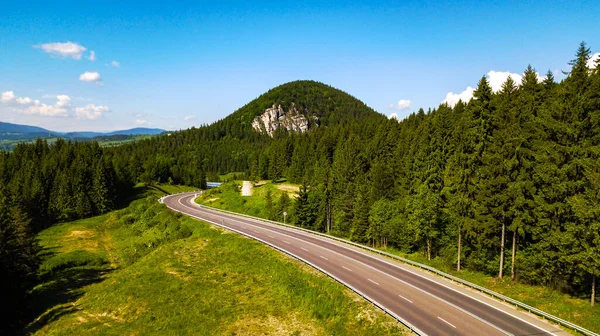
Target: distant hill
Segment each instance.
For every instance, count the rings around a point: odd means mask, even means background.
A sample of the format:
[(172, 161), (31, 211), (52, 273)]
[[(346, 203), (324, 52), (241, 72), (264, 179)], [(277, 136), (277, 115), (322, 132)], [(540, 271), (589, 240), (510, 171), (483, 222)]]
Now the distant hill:
[(104, 134), (102, 135), (153, 135), (162, 134), (160, 133), (166, 132), (166, 130), (155, 128), (131, 128), (133, 129), (115, 131)]
[(43, 128), (34, 126), (23, 125), (1, 122), (0, 123), (0, 136), (6, 133), (15, 134), (38, 133), (48, 134), (50, 133), (54, 134), (58, 134), (58, 132), (53, 132)]
[(126, 130), (121, 130), (109, 132), (61, 132), (51, 131), (40, 127), (0, 122), (0, 140), (28, 140), (38, 138), (48, 138), (61, 137), (69, 139), (90, 139), (98, 137), (102, 137), (118, 135), (156, 135), (165, 132), (165, 130), (156, 128), (134, 128)]

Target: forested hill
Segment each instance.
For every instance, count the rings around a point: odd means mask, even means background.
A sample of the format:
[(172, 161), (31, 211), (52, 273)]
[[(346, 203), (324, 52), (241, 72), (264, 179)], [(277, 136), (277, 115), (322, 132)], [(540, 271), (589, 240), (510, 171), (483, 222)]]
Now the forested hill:
[[(386, 117), (347, 93), (316, 81), (296, 81), (281, 85), (272, 89), (250, 102), (227, 117), (211, 124), (120, 147), (113, 150), (135, 162), (136, 172), (143, 181), (158, 180), (201, 186), (200, 177), (208, 173), (212, 175), (211, 180), (215, 180), (215, 174), (235, 171), (248, 171), (253, 164), (258, 165), (259, 157), (263, 156), (262, 165), (270, 165), (274, 175), (283, 176), (285, 167), (290, 162), (279, 162), (278, 157), (288, 157), (283, 153), (294, 149), (288, 146), (274, 148), (269, 146), (273, 139), (252, 129), (252, 121), (273, 105), (280, 105), (287, 109), (293, 103), (297, 109), (308, 117), (315, 116), (319, 118), (320, 132), (332, 134), (349, 125), (374, 125), (385, 121)], [(280, 128), (276, 133), (275, 139), (285, 138), (292, 142), (299, 136)]]
[(283, 84), (272, 89), (253, 100), (224, 119), (238, 122), (249, 128), (253, 119), (263, 113), (273, 105), (280, 105), (287, 110), (293, 103), (299, 111), (307, 116), (315, 116), (319, 118), (321, 125), (326, 126), (350, 123), (354, 121), (380, 119), (385, 117), (381, 114), (375, 111), (358, 99), (340, 90), (319, 82), (302, 80)]

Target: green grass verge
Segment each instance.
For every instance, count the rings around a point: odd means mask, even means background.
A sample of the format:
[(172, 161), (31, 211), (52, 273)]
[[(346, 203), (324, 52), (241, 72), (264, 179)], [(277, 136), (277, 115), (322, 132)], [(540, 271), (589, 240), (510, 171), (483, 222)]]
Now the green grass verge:
[[(593, 331), (600, 332), (600, 305), (591, 308), (588, 298), (575, 297), (547, 287), (523, 284), (513, 281), (509, 278), (499, 279), (482, 273), (465, 270), (458, 272), (443, 260), (436, 258), (430, 261), (420, 253), (406, 254), (394, 249), (387, 248), (382, 250), (435, 268), (502, 294)], [(211, 190), (197, 199), (198, 203), (222, 209), (259, 217), (266, 218), (264, 210), (264, 192), (270, 189), (277, 198), (281, 192), (279, 183), (267, 183), (256, 189), (254, 194), (248, 197), (242, 197), (239, 191), (230, 184), (225, 184), (220, 188)], [(236, 182), (236, 186), (240, 186), (242, 182)]]
[(33, 290), (31, 308), (33, 321), (26, 332), (36, 335), (187, 335), (388, 335), (407, 334), (407, 330), (393, 319), (333, 280), (300, 262), (258, 242), (175, 213), (155, 201), (161, 190), (170, 189), (162, 185), (145, 189), (140, 194), (149, 197), (134, 202), (127, 208), (101, 216), (54, 226), (40, 233), (38, 237), (44, 250), (43, 263), (39, 273), (45, 281)]
[(275, 183), (268, 181), (261, 181), (254, 186), (252, 190), (252, 196), (246, 196), (242, 197), (240, 192), (243, 181), (234, 181), (232, 182), (224, 183), (222, 187), (209, 190), (203, 193), (203, 195), (197, 199), (198, 203), (209, 205), (216, 208), (242, 213), (262, 218), (266, 218), (265, 207), (265, 195), (270, 190), (274, 205), (276, 205), (282, 193), (287, 193), (292, 199), (297, 193), (298, 185), (287, 183), (284, 181)]

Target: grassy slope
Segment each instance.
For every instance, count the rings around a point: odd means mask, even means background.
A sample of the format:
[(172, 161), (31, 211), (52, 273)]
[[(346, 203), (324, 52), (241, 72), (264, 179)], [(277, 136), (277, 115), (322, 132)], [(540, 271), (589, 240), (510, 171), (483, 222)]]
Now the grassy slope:
[[(276, 205), (282, 193), (287, 192), (291, 199), (295, 196), (299, 186), (283, 182), (273, 183), (262, 181), (256, 184), (252, 190), (252, 196), (242, 197), (240, 193), (242, 181), (235, 181), (221, 187), (223, 188), (208, 190), (197, 200), (202, 203), (218, 208), (247, 214), (258, 217), (266, 218), (265, 209), (265, 195), (268, 189), (271, 191), (274, 205)], [(235, 188), (231, 186), (231, 183), (235, 184)]]
[[(173, 213), (155, 201), (160, 192), (154, 189), (150, 198), (133, 202), (128, 208), (102, 216), (54, 226), (40, 233), (39, 238), (46, 254), (41, 273), (45, 281), (34, 290), (33, 310), (37, 319), (30, 324), (28, 331), (37, 335), (103, 335), (148, 334), (242, 335), (253, 334), (280, 335), (335, 335), (354, 334), (375, 335), (404, 333), (405, 329), (391, 318), (350, 292), (341, 285), (299, 262), (255, 241), (212, 227), (208, 224)], [(172, 192), (184, 190), (171, 186), (159, 186)]]
[[(436, 259), (429, 261), (420, 253), (406, 254), (393, 249), (382, 249), (388, 252), (422, 263), (430, 265), (438, 269), (510, 297), (596, 332), (600, 332), (600, 304), (590, 308), (589, 298), (582, 298), (574, 297), (546, 287), (522, 284), (513, 282), (509, 278), (499, 279), (479, 272), (467, 271), (456, 272), (456, 270), (446, 265), (443, 261)], [(231, 188), (226, 188), (222, 191), (212, 190), (198, 199), (199, 203), (219, 208), (264, 218), (264, 193), (259, 192), (250, 197), (242, 197)], [(268, 184), (261, 187), (264, 191), (268, 188), (276, 190), (274, 185)]]

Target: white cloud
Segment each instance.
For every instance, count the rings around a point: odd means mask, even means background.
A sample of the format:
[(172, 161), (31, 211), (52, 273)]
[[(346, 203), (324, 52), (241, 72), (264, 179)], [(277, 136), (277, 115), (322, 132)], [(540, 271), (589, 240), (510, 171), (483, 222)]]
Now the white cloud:
[(595, 69), (598, 61), (600, 61), (600, 53), (594, 53), (590, 58), (587, 63), (587, 67), (590, 69)]
[(59, 100), (53, 105), (49, 105), (42, 103), (39, 100), (35, 100), (25, 108), (21, 110), (22, 113), (30, 115), (36, 115), (54, 117), (68, 117), (70, 97), (65, 96), (57, 99)]
[(389, 107), (393, 109), (402, 110), (404, 110), (409, 109), (412, 104), (412, 101), (410, 100), (403, 100), (405, 99), (397, 101), (397, 104), (390, 104)]
[(456, 94), (452, 92), (447, 93), (446, 98), (442, 101), (443, 105), (444, 103), (449, 105), (449, 106), (453, 107), (461, 100), (466, 103), (470, 101), (473, 98), (474, 88), (470, 86), (468, 86), (463, 92)]
[[(509, 76), (512, 78), (516, 86), (520, 86), (523, 79), (523, 75), (514, 73), (497, 71), (492, 70), (488, 72), (487, 77), (488, 81), (493, 92), (497, 93), (497, 92), (501, 91), (503, 85), (506, 81)], [(475, 88), (468, 86), (465, 90), (460, 93), (456, 94), (452, 92), (447, 93), (446, 98), (442, 102), (442, 104), (445, 103), (452, 107), (454, 107), (461, 99), (464, 103), (468, 103), (473, 97), (474, 92)], [(539, 82), (545, 79), (545, 77), (536, 72), (536, 75)]]
[(56, 95), (57, 102), (53, 105), (49, 105), (42, 103), (38, 100), (33, 100), (28, 97), (22, 98), (17, 98), (17, 102), (24, 106), (16, 109), (25, 114), (32, 115), (36, 115), (54, 117), (64, 117), (68, 116), (68, 113), (71, 106), (70, 104), (71, 100), (69, 96), (65, 95)]
[(6, 104), (12, 102), (15, 98), (15, 96), (13, 91), (5, 91), (7, 92), (3, 92), (0, 99), (1, 102)]
[(23, 114), (53, 117), (75, 117), (78, 119), (85, 119), (94, 120), (101, 116), (103, 112), (109, 112), (108, 106), (97, 106), (90, 104), (83, 107), (79, 107), (73, 106), (71, 97), (67, 95), (55, 95), (56, 102), (50, 105), (42, 103), (38, 100), (31, 99), (30, 97), (16, 97), (13, 91), (7, 91), (1, 94), (1, 102), (16, 111)]
[(19, 104), (23, 105), (27, 105), (32, 103), (32, 99), (28, 97), (24, 97), (26, 98), (17, 98), (16, 101)]
[(60, 107), (70, 106), (71, 98), (67, 95), (57, 95), (56, 98), (57, 98), (57, 102), (56, 105)]
[(391, 113), (388, 117), (389, 119), (393, 119), (398, 120), (398, 116), (397, 113)]
[(489, 84), (491, 87), (493, 92), (498, 92), (502, 90), (502, 86), (509, 76), (512, 78), (516, 85), (516, 86), (520, 86), (522, 81), (522, 75), (517, 74), (508, 72), (499, 72), (492, 70), (487, 74)]
[(85, 72), (79, 76), (79, 80), (81, 81), (88, 82), (93, 82), (99, 84), (101, 83), (101, 78), (99, 73), (97, 72)]
[(91, 61), (95, 61), (96, 59), (95, 51), (91, 50), (93, 51), (90, 51), (90, 55), (87, 57), (86, 58)]
[(111, 64), (113, 67), (120, 67), (120, 63), (116, 61), (112, 61)]
[(95, 120), (96, 119), (102, 116), (103, 113), (110, 111), (110, 109), (106, 106), (98, 106), (91, 104), (89, 104), (83, 107), (79, 107), (75, 109), (75, 114), (76, 118), (81, 119)]
[(48, 54), (61, 56), (65, 58), (72, 58), (78, 60), (80, 60), (83, 54), (87, 49), (79, 44), (68, 41), (63, 43), (59, 42), (51, 43), (36, 45), (33, 47), (41, 49)]
[(187, 115), (189, 116), (185, 116), (184, 119), (186, 121), (195, 120), (197, 117), (193, 115)]
[(146, 125), (145, 126), (151, 125), (149, 124), (151, 123), (146, 120), (136, 119), (135, 122), (136, 125), (142, 126)]

